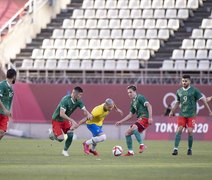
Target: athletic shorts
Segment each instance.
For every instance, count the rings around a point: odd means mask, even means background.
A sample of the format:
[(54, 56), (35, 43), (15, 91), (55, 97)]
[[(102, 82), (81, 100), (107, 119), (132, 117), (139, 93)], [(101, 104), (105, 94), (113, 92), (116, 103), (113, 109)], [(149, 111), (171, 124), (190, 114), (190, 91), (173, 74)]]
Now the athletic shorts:
[(87, 124), (87, 127), (91, 132), (93, 136), (93, 137), (97, 136), (102, 133), (103, 133), (102, 126), (99, 126), (95, 124)]
[(70, 129), (72, 125), (72, 124), (70, 121), (66, 120), (62, 121), (64, 122), (55, 121), (57, 120), (52, 120), (52, 129), (54, 133), (55, 136), (57, 137), (63, 134), (63, 133), (66, 134), (67, 134), (67, 131), (70, 130)]
[(0, 114), (0, 130), (3, 130), (5, 133), (7, 130), (8, 123), (9, 121), (9, 117), (2, 114)]
[(178, 118), (178, 127), (181, 126), (187, 128), (194, 128), (195, 124), (195, 117), (190, 117), (188, 118), (180, 116)]
[[(142, 118), (138, 119), (134, 124), (137, 125), (138, 129), (138, 130), (141, 134), (149, 125), (148, 120), (147, 118)], [(132, 128), (132, 125), (131, 126)]]

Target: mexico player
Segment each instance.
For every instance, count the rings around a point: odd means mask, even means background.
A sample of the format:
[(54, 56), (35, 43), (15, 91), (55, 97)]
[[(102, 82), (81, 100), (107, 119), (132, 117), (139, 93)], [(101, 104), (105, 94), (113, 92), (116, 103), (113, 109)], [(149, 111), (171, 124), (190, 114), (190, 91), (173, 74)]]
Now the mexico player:
[(69, 156), (68, 151), (69, 148), (72, 142), (73, 136), (73, 132), (71, 129), (71, 127), (76, 125), (77, 123), (69, 116), (76, 110), (74, 109), (78, 108), (82, 109), (87, 118), (90, 119), (92, 116), (86, 109), (81, 99), (83, 92), (82, 88), (80, 87), (75, 87), (72, 92), (71, 95), (67, 95), (63, 97), (52, 116), (52, 127), (53, 133), (51, 130), (48, 137), (52, 140), (56, 140), (60, 142), (64, 141), (64, 135), (62, 134), (67, 134), (67, 139), (66, 139), (64, 148), (62, 152), (63, 156)]
[(151, 125), (153, 121), (152, 116), (152, 107), (151, 105), (146, 99), (143, 95), (137, 94), (136, 89), (137, 88), (133, 85), (127, 87), (128, 96), (132, 99), (131, 104), (130, 113), (125, 117), (121, 120), (116, 123), (117, 126), (130, 119), (131, 117), (132, 119), (133, 114), (136, 114), (138, 119), (135, 123), (131, 125), (129, 129), (126, 131), (125, 136), (128, 149), (128, 153), (122, 156), (133, 156), (134, 154), (133, 148), (132, 145), (132, 137), (130, 137), (134, 134), (140, 146), (139, 147), (139, 153), (141, 153), (145, 150), (145, 146), (143, 143), (143, 139), (140, 134), (141, 133), (150, 125)]
[(210, 117), (212, 114), (211, 110), (206, 100), (202, 95), (198, 89), (192, 86), (190, 86), (191, 81), (189, 75), (183, 75), (182, 80), (182, 87), (176, 91), (177, 99), (177, 101), (171, 111), (169, 115), (171, 117), (179, 105), (181, 105), (180, 109), (180, 113), (178, 119), (178, 126), (176, 134), (175, 139), (174, 149), (172, 155), (178, 155), (178, 148), (181, 138), (182, 130), (185, 128), (189, 129), (188, 130), (188, 148), (187, 155), (192, 155), (193, 135), (193, 129), (195, 124), (196, 108), (196, 103), (198, 100), (202, 100), (209, 112)]
[(0, 140), (2, 139), (5, 134), (6, 130), (7, 132), (7, 127), (9, 119), (10, 116), (11, 118), (11, 113), (10, 111), (13, 98), (14, 93), (13, 91), (12, 84), (14, 84), (16, 79), (16, 74), (17, 74), (15, 70), (13, 69), (9, 69), (7, 72), (6, 76), (6, 80), (1, 81), (0, 84)]
[[(88, 140), (83, 143), (84, 151), (86, 154), (90, 154), (91, 152), (94, 156), (98, 156), (98, 154), (96, 150), (96, 147), (99, 142), (102, 142), (106, 140), (106, 136), (103, 131), (102, 128), (103, 123), (105, 118), (110, 112), (111, 110), (115, 108), (117, 112), (119, 112), (122, 116), (123, 114), (123, 112), (115, 105), (113, 100), (109, 98), (107, 99), (106, 99), (104, 103), (95, 107), (92, 111), (91, 113), (92, 115), (92, 119), (87, 119), (87, 117), (86, 117), (79, 122), (77, 126), (75, 126), (75, 128), (79, 127), (79, 126), (85, 122), (86, 122), (87, 127), (91, 132), (93, 136), (92, 138)], [(92, 145), (92, 148), (90, 149), (89, 145)]]

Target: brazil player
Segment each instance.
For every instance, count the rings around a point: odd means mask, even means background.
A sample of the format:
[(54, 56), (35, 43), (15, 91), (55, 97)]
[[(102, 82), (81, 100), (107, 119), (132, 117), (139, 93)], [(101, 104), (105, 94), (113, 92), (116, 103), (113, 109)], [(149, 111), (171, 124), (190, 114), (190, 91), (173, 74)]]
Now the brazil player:
[(177, 108), (181, 105), (180, 109), (180, 113), (178, 119), (178, 127), (176, 132), (174, 148), (172, 155), (178, 155), (178, 148), (181, 138), (182, 130), (185, 128), (189, 129), (188, 130), (188, 148), (187, 155), (192, 155), (193, 134), (193, 129), (195, 124), (196, 108), (196, 103), (198, 100), (202, 100), (202, 101), (207, 108), (209, 112), (210, 117), (212, 114), (211, 110), (206, 100), (202, 95), (198, 89), (190, 85), (191, 81), (189, 75), (183, 75), (182, 80), (182, 86), (181, 88), (177, 90), (176, 94), (177, 98), (177, 101), (171, 111), (169, 115), (171, 117)]
[(77, 86), (73, 90), (71, 94), (72, 95), (67, 95), (63, 97), (52, 116), (52, 127), (53, 133), (51, 130), (49, 133), (49, 138), (52, 140), (56, 140), (60, 142), (64, 141), (64, 135), (62, 134), (67, 134), (67, 138), (65, 142), (64, 148), (62, 152), (63, 156), (69, 156), (68, 151), (69, 148), (72, 142), (73, 136), (73, 132), (71, 129), (71, 127), (76, 125), (77, 123), (69, 116), (76, 110), (74, 109), (78, 108), (82, 109), (87, 118), (90, 119), (92, 116), (87, 110), (84, 105), (81, 99), (83, 93), (83, 89), (82, 88)]
[(141, 133), (150, 125), (151, 125), (153, 121), (152, 116), (152, 107), (151, 105), (143, 95), (139, 94), (137, 94), (136, 90), (137, 90), (136, 86), (132, 85), (129, 85), (127, 89), (128, 95), (132, 100), (131, 102), (130, 113), (125, 117), (121, 120), (117, 122), (116, 123), (117, 126), (128, 120), (133, 117), (133, 114), (136, 114), (138, 119), (135, 123), (131, 125), (129, 129), (126, 131), (125, 136), (128, 149), (128, 153), (123, 155), (124, 156), (133, 156), (134, 154), (132, 143), (132, 137), (130, 137), (134, 134), (139, 144), (139, 153), (141, 153), (145, 150), (145, 146), (143, 143), (143, 139), (140, 134)]
[(14, 84), (16, 80), (16, 74), (17, 74), (15, 70), (13, 69), (9, 69), (7, 72), (6, 76), (6, 80), (1, 81), (0, 84), (0, 140), (2, 139), (5, 134), (5, 133), (7, 130), (7, 126), (9, 121), (9, 117), (11, 117), (11, 113), (10, 111), (14, 93), (13, 91), (12, 84)]
[[(92, 153), (94, 156), (98, 156), (99, 155), (96, 150), (96, 147), (99, 142), (102, 142), (106, 140), (106, 136), (103, 131), (102, 128), (103, 123), (105, 118), (110, 112), (112, 109), (116, 109), (116, 111), (123, 115), (123, 112), (118, 108), (117, 107), (112, 99), (108, 98), (109, 99), (106, 99), (104, 103), (95, 107), (92, 111), (91, 114), (92, 114), (92, 118), (91, 119), (87, 119), (87, 117), (84, 118), (80, 121), (79, 121), (78, 125), (73, 128), (75, 128), (79, 127), (82, 124), (86, 122), (87, 127), (91, 132), (93, 136), (92, 138), (88, 140), (83, 143), (84, 151), (87, 155), (88, 154)], [(92, 148), (90, 149), (89, 145), (92, 145)]]

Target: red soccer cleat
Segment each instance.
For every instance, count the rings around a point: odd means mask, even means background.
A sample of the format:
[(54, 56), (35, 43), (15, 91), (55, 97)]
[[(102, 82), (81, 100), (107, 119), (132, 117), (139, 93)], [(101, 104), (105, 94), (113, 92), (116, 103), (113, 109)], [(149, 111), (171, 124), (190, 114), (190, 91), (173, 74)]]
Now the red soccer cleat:
[(146, 148), (147, 147), (143, 144), (139, 146), (139, 153), (143, 153)]
[(98, 152), (90, 149), (90, 151), (89, 152), (93, 154), (95, 156), (99, 156)]
[(127, 154), (120, 155), (123, 156), (134, 156), (134, 153), (130, 153), (129, 150)]
[(86, 144), (86, 141), (84, 141), (83, 144), (84, 151), (87, 155), (88, 154), (90, 153), (89, 145)]

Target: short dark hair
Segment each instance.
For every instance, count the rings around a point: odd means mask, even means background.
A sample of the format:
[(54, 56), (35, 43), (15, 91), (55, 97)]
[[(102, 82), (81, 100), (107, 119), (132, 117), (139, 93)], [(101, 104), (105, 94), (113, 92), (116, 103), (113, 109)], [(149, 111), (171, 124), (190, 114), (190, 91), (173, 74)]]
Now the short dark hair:
[(185, 79), (191, 79), (190, 75), (183, 75), (182, 78)]
[(137, 89), (135, 85), (131, 85), (126, 88), (128, 89), (132, 89), (130, 90), (136, 91)]
[(17, 72), (13, 69), (12, 68), (8, 70), (6, 76), (8, 79), (11, 79), (17, 75)]
[(79, 93), (83, 93), (83, 89), (81, 87), (77, 86), (73, 88), (75, 89), (74, 90)]

